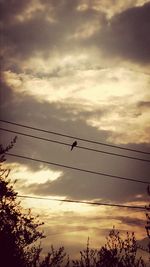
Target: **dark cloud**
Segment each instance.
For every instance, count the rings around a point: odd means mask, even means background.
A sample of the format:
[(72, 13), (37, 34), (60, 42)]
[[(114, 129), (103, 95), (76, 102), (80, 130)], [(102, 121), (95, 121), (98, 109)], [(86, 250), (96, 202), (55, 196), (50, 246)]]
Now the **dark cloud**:
[[(19, 8), (19, 6), (17, 10), (14, 8), (16, 12), (12, 15), (9, 9), (3, 14), (7, 15), (7, 12), (11, 19), (12, 24), (6, 24), (4, 23), (2, 32), (3, 38), (3, 43), (5, 47), (5, 57), (11, 56), (12, 57), (18, 57), (22, 59), (33, 56), (38, 52), (42, 53), (46, 57), (51, 54), (55, 51), (61, 54), (70, 50), (74, 50), (78, 49), (79, 43), (75, 41), (69, 39), (74, 33), (78, 32), (80, 27), (91, 21), (91, 23), (100, 17), (100, 14), (93, 10), (85, 10), (84, 12), (80, 12), (76, 9), (78, 5), (79, 1), (57, 1), (57, 3), (52, 1), (42, 1), (43, 6), (45, 6), (45, 10), (35, 11), (31, 17), (22, 21), (16, 20), (13, 15), (16, 14)], [(24, 5), (21, 5), (20, 9), (24, 7)], [(7, 9), (7, 3), (4, 9)], [(105, 15), (101, 14), (101, 18)]]
[(14, 0), (1, 0), (0, 3), (0, 18), (3, 23), (7, 23), (8, 24), (12, 22), (12, 20), (15, 20), (15, 16), (18, 15), (20, 15), (28, 6), (32, 4), (32, 0), (20, 0), (22, 1)]
[(146, 110), (149, 109), (150, 109), (150, 101), (140, 101), (137, 105), (138, 107), (145, 110), (146, 108)]
[[(90, 200), (95, 199), (102, 199), (106, 201), (118, 201), (125, 202), (145, 200), (144, 196), (140, 199), (137, 200), (135, 195), (142, 193), (146, 195), (146, 187), (133, 184), (129, 184), (125, 182), (119, 182), (121, 181), (111, 179), (101, 176), (88, 175), (75, 172), (74, 171), (70, 172), (63, 171), (64, 175), (54, 181), (48, 181), (43, 184), (37, 184), (35, 183), (28, 186), (24, 189), (29, 193), (33, 193), (36, 195), (48, 196), (52, 195), (57, 196), (67, 196), (68, 198), (79, 199), (86, 199)], [(118, 189), (123, 187), (123, 191)]]
[(28, 57), (33, 56), (39, 51), (42, 51), (44, 54), (51, 51), (51, 49), (54, 49), (57, 44), (62, 44), (62, 40), (63, 41), (61, 37), (65, 35), (65, 34), (62, 29), (59, 28), (57, 24), (52, 24), (44, 18), (44, 13), (43, 15), (39, 14), (37, 16), (23, 22), (13, 24), (13, 25), (8, 27), (6, 26), (3, 30), (4, 41), (7, 48), (11, 47), (11, 51), (12, 55), (15, 55), (21, 57), (19, 58), (24, 58)]
[(142, 226), (144, 229), (145, 225), (145, 222), (146, 224), (145, 220), (132, 217), (132, 218), (128, 216), (117, 216), (116, 219), (119, 220), (124, 224), (126, 224), (132, 226), (140, 226), (138, 227)]
[(150, 36), (149, 32), (150, 26), (150, 2), (144, 5), (139, 7), (134, 7), (126, 10), (121, 13), (116, 15), (110, 20), (106, 26), (104, 26), (100, 32), (91, 38), (90, 43), (94, 45), (94, 42), (98, 46), (101, 51), (101, 48), (106, 57), (121, 57), (125, 59), (141, 63), (150, 63)]
[[(63, 0), (59, 1), (40, 1), (43, 6), (43, 10), (35, 10), (30, 18), (20, 21), (16, 19), (16, 15), (21, 14), (29, 6), (29, 1), (2, 1), (2, 6), (3, 14), (2, 18), (3, 24), (3, 29), (1, 34), (3, 35), (4, 55), (6, 61), (16, 57), (22, 59), (35, 56), (38, 51), (45, 58), (57, 51), (60, 55), (68, 52), (75, 53), (81, 49), (90, 49), (92, 46), (98, 48), (106, 58), (121, 58), (141, 63), (150, 63), (150, 39), (149, 35), (150, 21), (150, 3), (137, 7), (133, 7), (122, 12), (122, 13), (115, 15), (109, 22), (106, 18), (106, 14), (102, 12), (91, 9), (80, 11), (77, 8), (80, 3), (79, 0), (74, 1)], [(95, 21), (97, 24), (96, 32), (91, 37), (85, 36), (84, 42), (80, 36), (82, 29), (86, 30), (90, 25), (94, 25)], [(72, 40), (73, 34), (79, 34), (78, 38)], [(9, 18), (10, 23), (4, 23)], [(30, 4), (34, 7), (33, 3)]]

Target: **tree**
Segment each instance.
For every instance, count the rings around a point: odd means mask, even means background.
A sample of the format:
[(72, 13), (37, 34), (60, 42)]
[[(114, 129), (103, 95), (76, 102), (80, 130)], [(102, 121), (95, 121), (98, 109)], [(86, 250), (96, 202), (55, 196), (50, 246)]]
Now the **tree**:
[[(145, 227), (146, 229), (147, 235), (149, 239), (149, 243), (148, 246), (149, 254), (150, 252), (150, 203), (147, 207), (146, 205), (146, 213), (147, 223)], [(147, 190), (149, 197), (150, 195), (150, 188), (148, 185)], [(150, 259), (149, 260), (150, 262)]]
[(30, 209), (26, 213), (22, 208), (20, 204), (17, 200), (17, 194), (13, 187), (14, 185), (8, 177), (11, 170), (1, 167), (5, 161), (5, 154), (13, 147), (16, 142), (17, 137), (16, 136), (6, 148), (0, 145), (0, 264), (2, 263), (4, 267), (8, 267), (12, 266), (17, 267), (57, 267), (64, 266), (69, 267), (69, 257), (66, 257), (66, 253), (64, 251), (64, 247), (61, 247), (56, 251), (52, 245), (50, 251), (42, 261), (41, 258), (41, 253), (42, 249), (39, 244), (36, 244), (36, 241), (39, 241), (46, 236), (44, 236), (43, 232), (38, 230), (39, 226), (44, 224), (39, 222), (38, 217), (33, 217)]
[(17, 194), (14, 190), (11, 182), (8, 177), (10, 170), (3, 168), (2, 164), (5, 160), (5, 153), (9, 151), (13, 146), (16, 141), (16, 136), (11, 143), (4, 149), (1, 144), (0, 149), (0, 164), (1, 162), (0, 169), (0, 262), (3, 262), (3, 266), (10, 266), (23, 267), (29, 266), (31, 262), (35, 264), (38, 260), (39, 250), (40, 252), (39, 246), (36, 247), (35, 245), (31, 246), (36, 241), (44, 238), (43, 232), (39, 231), (38, 227), (43, 224), (38, 221), (38, 217), (36, 218), (33, 217), (30, 209), (26, 214), (21, 207), (19, 202), (17, 202)]
[(92, 249), (89, 248), (89, 240), (88, 240), (86, 249), (80, 252), (81, 258), (80, 256), (80, 260), (73, 261), (73, 267), (127, 267), (146, 267), (146, 265), (141, 257), (137, 258), (137, 244), (134, 233), (130, 234), (127, 231), (126, 237), (125, 239), (121, 238), (119, 232), (114, 229), (116, 228), (113, 228), (110, 232), (106, 242), (105, 246), (101, 247), (100, 250)]
[(51, 246), (51, 250), (50, 251), (42, 262), (40, 263), (40, 267), (61, 267), (61, 266), (65, 267), (69, 267), (70, 265), (69, 255), (66, 259), (66, 253), (64, 251), (64, 247), (61, 247), (57, 250), (55, 250), (53, 246)]

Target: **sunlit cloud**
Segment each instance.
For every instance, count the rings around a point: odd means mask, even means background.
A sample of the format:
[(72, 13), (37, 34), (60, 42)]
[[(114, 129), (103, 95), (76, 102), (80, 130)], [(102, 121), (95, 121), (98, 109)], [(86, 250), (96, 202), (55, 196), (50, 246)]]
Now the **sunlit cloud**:
[[(60, 69), (58, 76), (52, 78), (50, 77), (40, 78), (34, 75), (22, 74), (18, 74), (8, 71), (4, 73), (4, 78), (9, 86), (10, 86), (17, 92), (32, 95), (40, 101), (44, 101), (45, 97), (50, 102), (60, 102), (68, 104), (68, 100), (70, 101), (70, 105), (74, 103), (74, 98), (80, 105), (80, 110), (86, 111), (87, 109), (92, 111), (97, 110), (101, 107), (105, 111), (102, 117), (95, 113), (95, 117), (90, 116), (86, 118), (87, 123), (101, 130), (112, 131), (112, 136), (109, 140), (117, 143), (140, 142), (142, 143), (149, 142), (149, 136), (148, 132), (150, 126), (149, 119), (150, 112), (149, 109), (142, 110), (138, 103), (150, 100), (149, 89), (149, 77), (146, 75), (137, 76), (136, 72), (131, 71), (124, 69), (96, 70), (98, 69), (88, 70), (82, 70), (80, 71), (75, 69), (75, 65), (71, 65), (72, 57), (68, 56), (61, 62)], [(78, 62), (77, 66), (80, 66), (80, 58), (78, 58), (76, 62)], [(67, 66), (73, 70), (67, 72), (68, 67)]]
[(53, 171), (46, 167), (42, 167), (41, 170), (35, 171), (31, 171), (26, 165), (20, 164), (16, 162), (16, 163), (9, 164), (5, 164), (5, 167), (11, 170), (11, 175), (13, 180), (17, 180), (17, 183), (22, 186), (24, 187), (28, 184), (29, 185), (35, 182), (36, 180), (36, 183), (40, 184), (44, 183), (49, 180), (49, 181), (53, 181), (59, 178), (62, 174), (62, 172), (60, 171)]

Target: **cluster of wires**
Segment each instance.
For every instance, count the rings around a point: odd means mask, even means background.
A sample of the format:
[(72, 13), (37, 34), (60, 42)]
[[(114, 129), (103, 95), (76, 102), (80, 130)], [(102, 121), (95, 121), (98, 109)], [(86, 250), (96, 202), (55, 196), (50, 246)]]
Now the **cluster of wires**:
[[(42, 133), (46, 133), (57, 136), (66, 137), (75, 140), (79, 141), (83, 141), (87, 143), (100, 145), (105, 147), (112, 148), (116, 148), (122, 151), (124, 151), (129, 152), (129, 151), (137, 153), (141, 155), (146, 155), (146, 156), (150, 155), (150, 152), (128, 148), (111, 144), (100, 142), (94, 140), (86, 139), (76, 136), (69, 135), (62, 133), (34, 127), (6, 120), (0, 120), (0, 121), (8, 125), (18, 126), (22, 128), (23, 129), (29, 129), (33, 131), (37, 131)], [(8, 155), (14, 157), (21, 158), (25, 160), (29, 160), (31, 161), (38, 162), (50, 165), (52, 165), (77, 171), (82, 172), (90, 173), (91, 174), (103, 176), (109, 178), (124, 180), (132, 182), (145, 184), (147, 185), (150, 183), (147, 178), (147, 181), (139, 179), (135, 179), (131, 177), (127, 177), (114, 175), (108, 173), (93, 171), (95, 170), (84, 169), (73, 166), (72, 166), (61, 164), (57, 162), (52, 162), (39, 159), (33, 158), (26, 156), (13, 153), (5, 153)], [(31, 198), (58, 201), (65, 202), (80, 203), (94, 205), (100, 205), (116, 207), (120, 207), (136, 209), (145, 209), (145, 207), (143, 206), (133, 206), (117, 204), (96, 202), (85, 201), (66, 199), (65, 200), (59, 199), (44, 198), (29, 196), (18, 195), (18, 197), (29, 198)], [(112, 152), (98, 149), (90, 148), (87, 146), (79, 146), (76, 141), (76, 148), (79, 149), (86, 150), (97, 153), (102, 153), (108, 155), (125, 158), (132, 160), (140, 161), (148, 163), (150, 163), (150, 159), (141, 157), (141, 156), (136, 157), (125, 154)], [(3, 131), (35, 139), (42, 141), (55, 143), (66, 146), (72, 146), (72, 144), (56, 140), (37, 136), (34, 134), (29, 134), (25, 133), (22, 131), (18, 131), (10, 129), (4, 127), (0, 127), (0, 130)]]

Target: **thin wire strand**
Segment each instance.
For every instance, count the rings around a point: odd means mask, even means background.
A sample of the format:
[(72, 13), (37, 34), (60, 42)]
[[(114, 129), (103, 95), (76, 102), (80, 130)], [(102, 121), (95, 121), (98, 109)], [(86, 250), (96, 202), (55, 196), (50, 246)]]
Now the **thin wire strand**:
[[(95, 152), (102, 153), (110, 155), (115, 156), (126, 158), (140, 161), (149, 162), (150, 164), (150, 160), (146, 159), (145, 159), (134, 157), (129, 156), (116, 153), (104, 151), (86, 147), (77, 145), (76, 147), (80, 149), (88, 150), (91, 151)], [(32, 138), (41, 140), (55, 143), (60, 144), (67, 146), (72, 146), (72, 144), (67, 143), (58, 141), (45, 138), (32, 135), (16, 131), (3, 128), (0, 128), (0, 130), (9, 132), (17, 134), (28, 137), (31, 137)]]
[(17, 195), (18, 197), (23, 198), (35, 199), (42, 200), (54, 201), (63, 202), (71, 203), (84, 204), (92, 205), (103, 206), (116, 207), (123, 208), (140, 209), (145, 210), (145, 207), (143, 206), (137, 206), (125, 205), (119, 204), (105, 203), (99, 202), (83, 201), (79, 200), (65, 199), (55, 199), (57, 198), (53, 199), (51, 198), (37, 197), (25, 195)]
[(98, 175), (105, 176), (111, 178), (123, 180), (134, 182), (145, 184), (150, 184), (150, 182), (136, 179), (130, 178), (119, 176), (108, 174), (100, 172), (93, 171), (91, 170), (83, 169), (71, 166), (61, 164), (48, 161), (42, 160), (37, 159), (29, 157), (16, 154), (10, 153), (4, 153), (7, 155), (20, 158), (33, 161), (43, 163), (45, 164), (57, 166), (65, 168), (74, 170), (84, 172), (93, 174)]
[(101, 145), (114, 148), (118, 148), (124, 150), (135, 152), (146, 154), (150, 155), (150, 152), (144, 151), (128, 148), (127, 148), (120, 146), (109, 144), (105, 143), (92, 140), (82, 138), (75, 136), (64, 134), (52, 131), (39, 128), (29, 126), (22, 124), (17, 123), (5, 120), (0, 119), (0, 121), (6, 123), (14, 125), (19, 126), (30, 129), (39, 131), (52, 134), (56, 135), (70, 138), (83, 141), (90, 143)]

